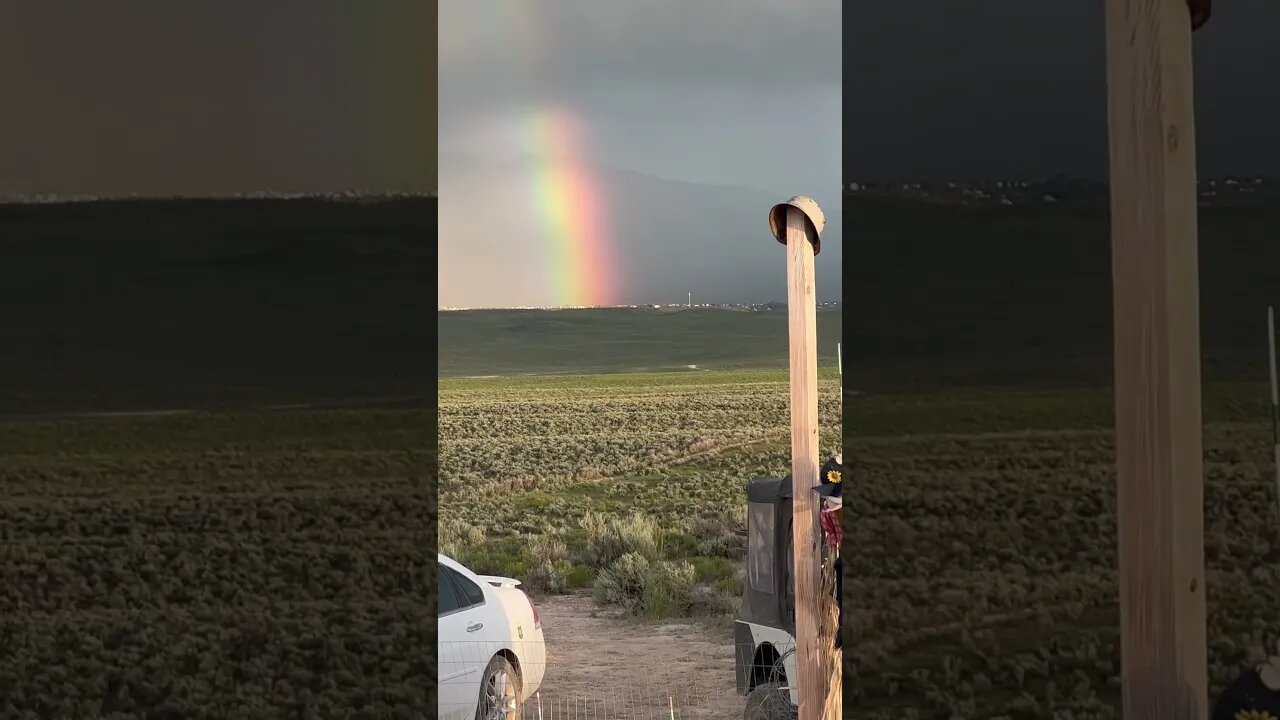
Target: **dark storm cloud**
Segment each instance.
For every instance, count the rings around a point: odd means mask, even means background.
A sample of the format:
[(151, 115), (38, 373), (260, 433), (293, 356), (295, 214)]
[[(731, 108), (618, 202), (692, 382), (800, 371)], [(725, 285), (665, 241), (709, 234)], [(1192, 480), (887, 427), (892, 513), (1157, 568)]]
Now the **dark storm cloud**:
[[(839, 297), (840, 217), (840, 3), (836, 0), (722, 0), (626, 2), (579, 0), (523, 0), (506, 3), (449, 2), (441, 5), (440, 98), (441, 185), (440, 302), (444, 305), (534, 305), (552, 302), (557, 279), (544, 222), (529, 201), (530, 187), (544, 182), (541, 161), (518, 164), (519, 157), (548, 150), (538, 120), (550, 112), (575, 123), (552, 153), (587, 168), (580, 177), (602, 199), (619, 277), (618, 301), (641, 303), (683, 300), (687, 290), (706, 301), (774, 300), (785, 295), (785, 277), (773, 271), (778, 258), (764, 222), (769, 205), (795, 194), (811, 195), (823, 206), (828, 220), (818, 284), (823, 298)], [(654, 208), (688, 220), (654, 240)], [(485, 283), (492, 276), (519, 278), (519, 282)], [(679, 247), (682, 261), (671, 261)]]
[(826, 87), (840, 83), (840, 37), (831, 28), (840, 19), (840, 4), (832, 0), (724, 0), (624, 2), (598, 2), (591, 0), (562, 0), (557, 2), (447, 3), (441, 8), (442, 35), (440, 57), (457, 106), (473, 109), (480, 103), (542, 99), (555, 92), (576, 93), (599, 87), (614, 88), (631, 84), (702, 87), (709, 85), (775, 92), (782, 87)]
[[(858, 3), (858, 11), (844, 13), (844, 121), (845, 173), (848, 179), (1018, 176), (1039, 179), (1059, 172), (1102, 178), (1106, 173), (1104, 1), (1057, 3), (991, 0), (978, 3), (955, 0), (917, 0), (909, 2)], [(1270, 80), (1270, 71), (1280, 65), (1280, 5), (1270, 0), (1237, 0), (1216, 3), (1212, 21), (1195, 35), (1197, 138), (1201, 174), (1280, 172), (1280, 143), (1274, 139), (1274, 128), (1280, 126), (1280, 84)]]
[[(693, 3), (659, 0), (652, 2), (593, 2), (589, 0), (525, 0), (509, 3), (445, 3), (441, 10), (441, 141), (447, 147), (490, 146), (495, 124), (510, 124), (532, 108), (567, 107), (591, 122), (609, 160), (630, 165), (663, 150), (646, 149), (638, 158), (628, 156), (625, 145), (669, 147), (672, 155), (684, 154), (688, 141), (715, 141), (718, 133), (740, 133), (752, 125), (777, 138), (781, 131), (817, 136), (833, 145), (839, 142), (839, 127), (821, 128), (839, 114), (840, 72), (839, 3), (834, 0), (703, 0)], [(745, 154), (739, 139), (736, 154)]]
[(203, 195), (250, 191), (433, 190), (435, 186), (435, 7), (416, 0), (380, 0), (376, 4), (343, 0), (301, 0), (190, 2), (62, 0), (6, 3), (0, 13), (0, 85), (4, 90), (0, 127), (0, 194), (29, 193)]

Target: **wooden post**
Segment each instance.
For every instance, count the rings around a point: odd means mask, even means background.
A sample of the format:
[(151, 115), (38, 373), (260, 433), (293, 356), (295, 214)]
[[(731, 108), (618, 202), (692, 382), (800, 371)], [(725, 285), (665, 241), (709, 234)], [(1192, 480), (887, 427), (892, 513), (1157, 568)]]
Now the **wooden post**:
[(1117, 457), (1122, 716), (1127, 720), (1204, 720), (1208, 716), (1203, 518), (1201, 382), (1198, 301), (1197, 215), (1191, 30), (1186, 0), (1106, 0), (1111, 216), (1114, 294), (1116, 453)]
[[(1273, 437), (1273, 470), (1276, 484), (1278, 509), (1280, 509), (1280, 424), (1280, 382), (1278, 382), (1275, 337), (1274, 307), (1268, 307), (1268, 326), (1271, 396), (1271, 414)], [(1280, 524), (1280, 513), (1276, 521)]]
[(831, 677), (824, 672), (823, 654), (831, 650), (835, 638), (827, 638), (825, 646), (820, 635), (820, 550), (814, 487), (819, 484), (819, 437), (817, 379), (816, 307), (814, 260), (818, 243), (817, 230), (793, 198), (792, 204), (777, 207), (771, 217), (776, 217), (779, 209), (785, 210), (785, 224), (779, 223), (773, 228), (785, 241), (787, 254), (791, 445), (792, 449), (792, 488), (797, 677), (787, 679), (798, 687), (798, 720), (821, 720)]

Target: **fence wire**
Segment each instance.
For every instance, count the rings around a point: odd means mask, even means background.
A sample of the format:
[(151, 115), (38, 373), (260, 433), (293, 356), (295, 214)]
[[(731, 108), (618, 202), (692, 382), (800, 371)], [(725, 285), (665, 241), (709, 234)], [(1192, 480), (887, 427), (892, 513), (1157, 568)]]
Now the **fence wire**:
[(489, 718), (508, 720), (714, 720), (743, 718), (749, 702), (760, 709), (764, 718), (783, 720), (795, 717), (790, 674), (795, 672), (794, 648), (755, 641), (735, 648), (731, 642), (713, 649), (682, 647), (678, 638), (667, 638), (669, 646), (655, 654), (654, 640), (614, 643), (606, 647), (581, 647), (568, 640), (556, 642), (441, 642), (438, 646), (438, 714), (442, 720)]

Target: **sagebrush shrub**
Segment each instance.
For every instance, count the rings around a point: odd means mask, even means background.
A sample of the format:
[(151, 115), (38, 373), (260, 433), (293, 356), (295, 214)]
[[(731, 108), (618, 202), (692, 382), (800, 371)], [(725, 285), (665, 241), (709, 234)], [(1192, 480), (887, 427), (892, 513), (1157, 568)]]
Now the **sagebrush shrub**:
[(662, 618), (686, 614), (693, 603), (696, 581), (694, 568), (688, 562), (652, 561), (638, 553), (626, 553), (598, 574), (595, 582), (593, 595), (597, 602), (618, 605), (631, 614)]
[(485, 542), (485, 534), (480, 529), (464, 521), (452, 518), (445, 518), (440, 521), (438, 527), (438, 546), (439, 552), (457, 560), (469, 548), (477, 547)]
[(534, 590), (555, 593), (564, 592), (569, 586), (569, 575), (573, 568), (567, 547), (558, 536), (538, 537), (530, 547), (529, 569), (524, 583)]
[(742, 600), (740, 591), (736, 593), (717, 584), (717, 586), (701, 585), (695, 586), (691, 601), (691, 608), (701, 614), (716, 617), (732, 617), (739, 611)]
[(619, 605), (632, 614), (637, 614), (644, 594), (645, 588), (650, 579), (652, 569), (650, 561), (643, 555), (632, 552), (619, 557), (616, 561), (598, 573), (593, 588), (594, 599), (599, 603)]
[(723, 557), (738, 559), (746, 556), (746, 511), (744, 507), (720, 510), (709, 516), (699, 516), (689, 522), (688, 533), (695, 541), (695, 547), (699, 555)]
[(625, 518), (610, 516), (588, 511), (581, 520), (581, 527), (584, 532), (586, 545), (583, 551), (583, 560), (586, 564), (598, 567), (608, 566), (628, 553), (635, 553), (647, 558), (657, 558), (659, 529), (656, 522), (637, 513)]
[(663, 618), (687, 615), (693, 603), (696, 580), (695, 569), (686, 561), (663, 561), (653, 564), (650, 581), (646, 586), (641, 613), (652, 618)]

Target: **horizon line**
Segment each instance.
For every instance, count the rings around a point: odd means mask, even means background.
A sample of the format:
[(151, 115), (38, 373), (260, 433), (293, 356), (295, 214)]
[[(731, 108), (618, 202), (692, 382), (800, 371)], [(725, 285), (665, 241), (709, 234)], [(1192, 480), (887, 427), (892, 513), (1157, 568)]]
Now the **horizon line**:
[[(556, 305), (530, 306), (438, 306), (437, 312), (495, 311), (506, 310), (541, 311), (576, 310), (681, 308), (688, 309), (718, 309), (737, 306), (742, 307), (773, 305), (787, 305), (785, 300), (748, 302), (744, 301), (734, 302), (702, 303), (690, 306), (683, 303), (648, 303), (582, 306)], [(842, 304), (842, 300), (821, 300), (816, 303), (817, 306)]]
[(212, 200), (288, 200), (299, 199), (354, 200), (438, 199), (438, 191), (385, 191), (377, 192), (356, 190), (309, 192), (282, 192), (261, 190), (236, 193), (187, 194), (164, 195), (139, 193), (109, 195), (42, 193), (24, 193), (0, 194), (0, 204), (65, 204), (99, 202)]

